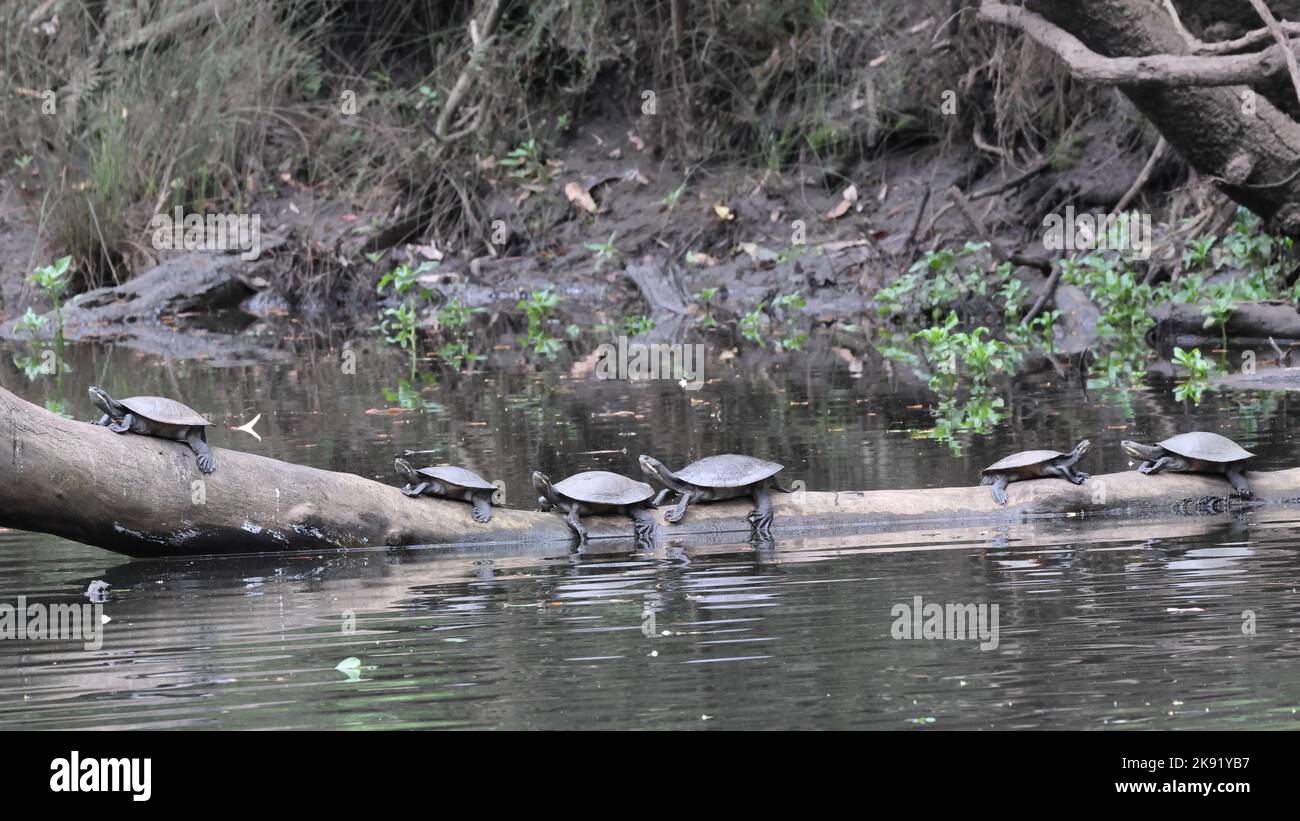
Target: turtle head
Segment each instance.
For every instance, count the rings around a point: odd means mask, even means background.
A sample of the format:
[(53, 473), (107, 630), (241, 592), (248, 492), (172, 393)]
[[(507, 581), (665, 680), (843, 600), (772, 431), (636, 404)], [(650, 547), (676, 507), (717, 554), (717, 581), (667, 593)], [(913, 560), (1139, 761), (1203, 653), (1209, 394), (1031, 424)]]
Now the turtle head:
[(647, 476), (652, 478), (661, 479), (666, 475), (672, 474), (662, 463), (652, 457), (645, 455), (641, 455), (638, 460), (642, 472)]
[(1164, 450), (1156, 446), (1148, 445), (1129, 440), (1122, 440), (1120, 444), (1122, 450), (1131, 458), (1140, 461), (1150, 461), (1159, 459)]
[(394, 466), (397, 473), (409, 482), (414, 483), (417, 481), (417, 475), (412, 465), (405, 459), (400, 457), (395, 459)]
[(550, 480), (546, 475), (539, 471), (532, 472), (532, 484), (534, 488), (540, 495), (538, 500), (539, 510), (544, 511), (549, 511), (553, 505), (553, 498), (554, 494)]
[(125, 409), (105, 391), (97, 386), (91, 385), (88, 390), (89, 397), (92, 403), (104, 413), (115, 419), (121, 419), (125, 414)]
[(1083, 439), (1077, 444), (1073, 450), (1073, 454), (1076, 459), (1081, 458), (1087, 453), (1091, 445), (1090, 439)]

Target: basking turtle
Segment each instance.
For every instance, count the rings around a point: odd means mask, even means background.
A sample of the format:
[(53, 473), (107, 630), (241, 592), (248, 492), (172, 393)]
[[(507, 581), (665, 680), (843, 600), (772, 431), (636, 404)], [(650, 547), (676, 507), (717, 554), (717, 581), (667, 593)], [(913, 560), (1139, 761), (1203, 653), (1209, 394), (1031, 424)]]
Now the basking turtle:
[(1121, 447), (1129, 456), (1142, 462), (1137, 469), (1143, 474), (1156, 474), (1162, 470), (1224, 474), (1235, 492), (1245, 499), (1254, 498), (1243, 475), (1245, 462), (1255, 456), (1231, 440), (1219, 434), (1197, 431), (1175, 435), (1153, 446), (1126, 440), (1121, 441)]
[(587, 533), (580, 521), (580, 516), (607, 513), (623, 513), (632, 518), (634, 530), (639, 541), (654, 542), (656, 522), (648, 504), (654, 494), (652, 486), (618, 474), (604, 471), (590, 471), (578, 473), (553, 485), (543, 473), (536, 471), (532, 475), (533, 486), (540, 493), (539, 508), (546, 512), (555, 507), (567, 513), (567, 521), (582, 543), (586, 541)]
[(425, 494), (452, 500), (470, 502), (473, 506), (473, 519), (479, 523), (487, 523), (492, 517), (491, 503), (497, 496), (498, 488), (474, 472), (453, 465), (440, 465), (416, 469), (405, 459), (397, 458), (394, 463), (397, 473), (405, 478), (409, 483), (400, 490), (407, 496), (416, 497)]
[(1048, 450), (1034, 450), (1015, 453), (984, 469), (981, 485), (991, 485), (993, 498), (1000, 505), (1007, 504), (1006, 486), (1011, 482), (1054, 477), (1065, 479), (1077, 485), (1082, 484), (1088, 475), (1077, 470), (1074, 466), (1090, 448), (1090, 440), (1084, 439), (1078, 443), (1072, 452), (1064, 453)]
[(770, 535), (770, 527), (773, 517), (772, 506), (765, 489), (769, 484), (784, 492), (792, 492), (774, 481), (772, 477), (784, 467), (780, 464), (744, 455), (724, 454), (707, 457), (690, 464), (674, 473), (656, 459), (645, 455), (639, 457), (640, 468), (648, 476), (656, 479), (666, 486), (654, 500), (656, 507), (672, 492), (681, 496), (677, 507), (665, 515), (666, 522), (675, 523), (680, 521), (691, 501), (706, 502), (728, 499), (748, 495), (753, 497), (755, 509), (746, 517), (759, 535)]
[(95, 423), (119, 434), (130, 432), (184, 442), (195, 452), (199, 469), (204, 473), (213, 473), (216, 467), (215, 458), (205, 439), (205, 429), (212, 424), (188, 406), (167, 398), (151, 396), (138, 396), (117, 401), (97, 386), (89, 386), (90, 400), (105, 414)]

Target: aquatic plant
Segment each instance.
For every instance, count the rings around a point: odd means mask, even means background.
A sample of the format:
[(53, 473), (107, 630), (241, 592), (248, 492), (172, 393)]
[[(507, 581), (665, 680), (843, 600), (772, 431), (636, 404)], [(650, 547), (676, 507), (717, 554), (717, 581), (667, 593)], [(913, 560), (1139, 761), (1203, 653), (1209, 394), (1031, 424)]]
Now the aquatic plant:
[(1175, 386), (1175, 398), (1181, 401), (1190, 398), (1194, 403), (1199, 404), (1203, 393), (1208, 385), (1208, 378), (1212, 370), (1212, 363), (1203, 358), (1199, 349), (1195, 347), (1189, 351), (1185, 350), (1180, 347), (1174, 347), (1173, 360), (1175, 364), (1187, 369), (1188, 373), (1187, 379)]
[(997, 374), (1013, 375), (1024, 355), (1016, 348), (998, 339), (984, 337), (990, 333), (988, 327), (980, 326), (969, 332), (955, 330), (960, 321), (955, 311), (950, 313), (943, 324), (925, 328), (912, 335), (912, 341), (920, 340), (925, 351), (925, 358), (933, 368), (928, 380), (929, 388), (942, 395), (952, 394), (963, 383), (976, 389), (987, 386)]
[(427, 301), (432, 292), (418, 283), (419, 276), (437, 266), (437, 262), (425, 261), (414, 269), (403, 263), (381, 277), (377, 286), (377, 293), (382, 294), (391, 287), (393, 293), (400, 301), (397, 307), (381, 308), (378, 328), (384, 335), (387, 342), (396, 345), (409, 354), (411, 376), (415, 376), (418, 356), (418, 314), (416, 306), (417, 301)]
[(474, 315), (485, 311), (482, 307), (468, 308), (456, 297), (450, 300), (439, 310), (437, 317), (440, 328), (450, 339), (441, 346), (438, 352), (439, 357), (457, 370), (484, 359), (484, 356), (473, 352), (470, 345), (469, 323)]
[(561, 347), (561, 341), (548, 335), (547, 327), (551, 320), (551, 314), (562, 300), (550, 284), (544, 288), (530, 293), (529, 297), (518, 302), (517, 308), (526, 312), (528, 325), (523, 345), (534, 353), (546, 356), (548, 360), (554, 360)]

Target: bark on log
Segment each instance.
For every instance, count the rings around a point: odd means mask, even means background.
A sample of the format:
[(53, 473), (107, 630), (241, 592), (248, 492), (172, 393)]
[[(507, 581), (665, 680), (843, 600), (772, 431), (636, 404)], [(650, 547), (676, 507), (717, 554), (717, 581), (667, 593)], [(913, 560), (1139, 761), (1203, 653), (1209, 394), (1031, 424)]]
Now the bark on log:
[[(409, 499), (397, 488), (353, 475), (322, 470), (217, 448), (218, 471), (204, 478), (197, 470), (193, 454), (181, 444), (150, 437), (114, 434), (105, 428), (58, 417), (0, 388), (0, 427), (7, 439), (0, 454), (0, 526), (45, 532), (134, 556), (195, 555), (394, 546), (571, 541), (571, 533), (558, 514), (497, 508), (489, 525), (474, 524), (467, 504), (427, 498)], [(895, 524), (1007, 522), (1093, 512), (1125, 514), (1224, 510), (1229, 485), (1220, 477), (1181, 475), (1148, 476), (1127, 472), (1093, 477), (1080, 487), (1052, 479), (1011, 484), (1007, 507), (998, 507), (985, 487), (774, 494), (776, 535), (784, 538), (847, 527), (861, 532)], [(661, 527), (660, 538), (714, 539), (727, 532), (745, 540), (747, 501), (693, 506), (683, 524)], [(1264, 503), (1295, 501), (1300, 495), (1300, 469), (1248, 474), (1252, 488)], [(631, 538), (630, 521), (621, 517), (586, 518), (592, 538)], [(513, 498), (530, 498), (532, 494), (516, 487)]]

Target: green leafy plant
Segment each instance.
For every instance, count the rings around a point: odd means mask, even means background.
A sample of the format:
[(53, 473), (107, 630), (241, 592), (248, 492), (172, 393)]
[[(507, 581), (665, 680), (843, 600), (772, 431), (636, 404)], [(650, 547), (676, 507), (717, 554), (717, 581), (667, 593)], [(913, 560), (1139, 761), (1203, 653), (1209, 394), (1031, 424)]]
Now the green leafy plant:
[(718, 324), (715, 318), (712, 314), (713, 302), (718, 293), (716, 286), (702, 289), (693, 295), (696, 300), (703, 304), (704, 317), (700, 322), (701, 326), (706, 329), (714, 328)]
[(754, 309), (741, 316), (738, 325), (742, 337), (757, 344), (762, 348), (766, 348), (766, 341), (763, 332), (763, 325), (766, 319), (763, 310), (765, 303), (761, 303)]
[(526, 312), (528, 324), (524, 345), (536, 354), (544, 355), (550, 360), (554, 360), (562, 345), (561, 341), (550, 336), (547, 329), (553, 311), (560, 303), (561, 299), (552, 286), (548, 285), (541, 290), (531, 292), (528, 298), (519, 300), (517, 308)]
[(1173, 362), (1189, 371), (1187, 379), (1175, 386), (1175, 398), (1181, 401), (1189, 398), (1198, 405), (1208, 384), (1208, 378), (1212, 369), (1211, 363), (1203, 358), (1199, 349), (1194, 348), (1189, 351), (1175, 346), (1173, 356)]
[(458, 298), (452, 298), (438, 311), (437, 318), (442, 332), (450, 338), (439, 348), (438, 356), (458, 371), (485, 358), (481, 355), (474, 353), (471, 348), (468, 330), (471, 319), (476, 314), (485, 312), (483, 308), (466, 308)]
[(802, 350), (807, 341), (807, 335), (798, 331), (795, 326), (796, 318), (791, 314), (806, 307), (806, 301), (800, 292), (778, 295), (772, 302), (772, 307), (782, 318), (782, 336), (775, 341), (775, 347), (780, 350), (793, 351)]
[(645, 315), (632, 316), (624, 317), (622, 321), (622, 328), (624, 335), (631, 337), (648, 333), (654, 330), (656, 326), (656, 322), (651, 316)]
[(431, 294), (430, 289), (420, 286), (418, 279), (420, 275), (436, 267), (436, 262), (426, 261), (414, 269), (403, 263), (381, 277), (377, 286), (377, 293), (382, 294), (388, 289), (400, 301), (396, 307), (381, 308), (378, 328), (384, 335), (386, 341), (397, 346), (409, 354), (410, 372), (413, 378), (417, 368), (419, 336), (417, 302), (427, 301)]
[(542, 184), (549, 184), (549, 172), (542, 155), (542, 149), (533, 138), (512, 150), (503, 158), (497, 160), (497, 165), (510, 169), (508, 176), (517, 180)]
[(614, 245), (614, 241), (616, 237), (616, 232), (610, 234), (610, 237), (604, 243), (586, 243), (585, 247), (596, 255), (597, 260), (596, 269), (596, 273), (601, 270), (606, 261), (618, 259), (619, 253), (617, 249)]

